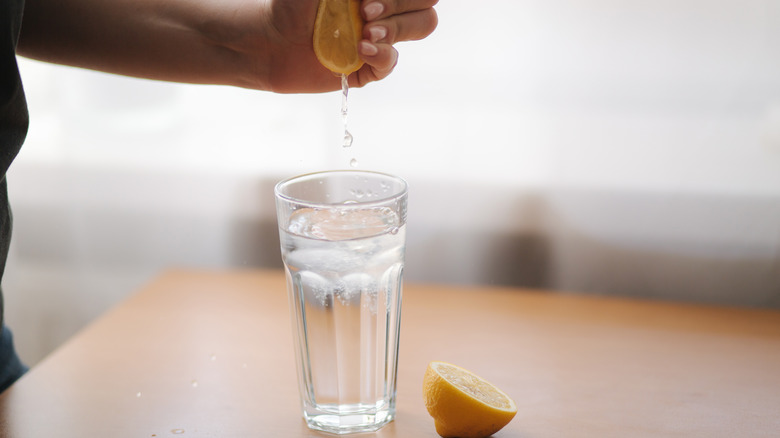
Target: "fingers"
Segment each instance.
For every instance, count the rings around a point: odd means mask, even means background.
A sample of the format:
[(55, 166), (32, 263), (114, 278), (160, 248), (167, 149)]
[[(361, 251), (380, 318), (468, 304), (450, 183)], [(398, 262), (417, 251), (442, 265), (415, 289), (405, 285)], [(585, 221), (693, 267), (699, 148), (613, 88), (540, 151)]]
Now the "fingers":
[(363, 14), (366, 21), (364, 28), (364, 38), (374, 42), (386, 42), (391, 44), (401, 41), (419, 40), (426, 37), (432, 33), (438, 24), (438, 17), (433, 7), (439, 0), (364, 0), (363, 7)]
[(366, 63), (363, 67), (350, 77), (351, 86), (361, 87), (367, 83), (383, 79), (392, 72), (398, 61), (398, 53), (392, 45), (397, 42), (423, 39), (432, 33), (438, 24), (438, 17), (433, 7), (439, 0), (363, 0), (363, 15), (366, 21), (363, 31), (363, 40), (359, 43), (358, 50), (361, 57)]
[(364, 40), (359, 43), (358, 49), (362, 59), (365, 61), (365, 65), (355, 75), (357, 83), (353, 85), (360, 87), (370, 82), (382, 79), (389, 75), (395, 67), (398, 61), (398, 52), (390, 44), (380, 43), (374, 43)]
[(420, 40), (431, 34), (435, 29), (438, 23), (438, 18), (434, 9), (430, 8), (425, 10), (405, 13), (400, 15), (396, 15), (389, 18), (368, 23), (364, 26), (363, 33), (363, 38), (373, 42), (378, 42), (392, 44), (402, 41)]
[(363, 14), (366, 21), (369, 22), (409, 12), (425, 10), (430, 9), (437, 4), (438, 0), (363, 0)]

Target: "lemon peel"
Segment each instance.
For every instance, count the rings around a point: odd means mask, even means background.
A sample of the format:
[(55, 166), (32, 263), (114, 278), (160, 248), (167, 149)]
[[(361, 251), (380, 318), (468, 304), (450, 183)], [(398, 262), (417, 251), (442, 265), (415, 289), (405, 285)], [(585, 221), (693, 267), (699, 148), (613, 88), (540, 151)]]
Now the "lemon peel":
[(516, 416), (517, 409), (513, 400), (499, 388), (473, 373), (458, 366), (443, 362), (434, 361), (427, 366), (423, 381), (423, 394), (424, 402), (429, 414), (433, 417), (437, 433), (443, 437), (474, 438), (483, 438), (492, 435), (508, 424)]

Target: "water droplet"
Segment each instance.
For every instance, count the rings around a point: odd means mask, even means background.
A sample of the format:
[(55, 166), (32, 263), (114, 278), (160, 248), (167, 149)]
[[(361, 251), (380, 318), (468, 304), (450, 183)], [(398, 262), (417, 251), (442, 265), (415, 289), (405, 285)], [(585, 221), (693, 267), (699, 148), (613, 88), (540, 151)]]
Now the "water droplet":
[(395, 235), (399, 232), (399, 228), (397, 227), (393, 227), (390, 231), (391, 234)]
[(344, 132), (343, 147), (351, 147), (353, 140), (353, 136), (349, 132), (347, 128), (348, 110), (348, 94), (349, 88), (348, 83), (348, 79), (347, 75), (343, 74), (341, 75), (342, 95), (342, 104), (341, 111), (342, 119), (344, 127)]
[(172, 429), (171, 432), (173, 434), (184, 434), (185, 432), (185, 430), (183, 429)]
[(140, 398), (142, 394), (140, 393), (142, 392), (137, 392), (136, 395), (137, 398)]
[(216, 354), (212, 354), (210, 357), (211, 362), (212, 361), (215, 361), (217, 357)]
[(353, 158), (350, 161), (350, 166), (354, 168), (358, 166), (358, 162), (357, 159)]
[(248, 364), (247, 366), (247, 363), (243, 363), (242, 366), (242, 368), (247, 368)]
[(339, 38), (340, 36), (340, 30), (338, 29), (336, 29), (333, 34), (334, 39), (335, 38)]
[(343, 145), (341, 145), (345, 148), (347, 148), (351, 147), (354, 139), (351, 133), (347, 130), (346, 131), (346, 126), (345, 124), (345, 129), (343, 141)]
[(196, 380), (192, 380), (191, 382), (191, 386), (194, 388), (198, 387), (198, 381)]

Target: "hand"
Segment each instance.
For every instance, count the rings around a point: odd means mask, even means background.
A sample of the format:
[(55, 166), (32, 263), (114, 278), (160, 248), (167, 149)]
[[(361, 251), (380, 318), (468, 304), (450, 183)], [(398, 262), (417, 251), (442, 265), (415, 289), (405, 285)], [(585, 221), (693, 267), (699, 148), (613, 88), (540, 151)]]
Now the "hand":
[[(340, 88), (340, 79), (320, 64), (313, 51), (313, 28), (319, 0), (26, 0), (18, 53), (35, 59), (142, 78), (193, 83), (230, 85), (286, 93), (331, 91)], [(399, 55), (392, 45), (397, 42), (425, 38), (437, 26), (437, 16), (433, 8), (438, 0), (362, 0), (362, 9), (366, 22), (359, 51), (366, 64), (349, 77), (350, 86), (359, 86), (386, 77), (394, 68)]]
[[(272, 34), (267, 34), (263, 37), (272, 42), (273, 53), (268, 66), (261, 66), (259, 71), (267, 72), (267, 85), (263, 87), (278, 92), (310, 92), (331, 91), (340, 88), (340, 78), (320, 65), (314, 54), (312, 43), (313, 26), (319, 0), (271, 1), (266, 28), (275, 30)], [(417, 40), (427, 37), (437, 27), (437, 16), (433, 7), (439, 0), (362, 0), (361, 11), (366, 22), (363, 31), (363, 39), (359, 44), (359, 53), (365, 64), (356, 72), (349, 76), (350, 87), (360, 87), (370, 82), (382, 79), (390, 74), (398, 61), (398, 52), (393, 46), (396, 42)]]

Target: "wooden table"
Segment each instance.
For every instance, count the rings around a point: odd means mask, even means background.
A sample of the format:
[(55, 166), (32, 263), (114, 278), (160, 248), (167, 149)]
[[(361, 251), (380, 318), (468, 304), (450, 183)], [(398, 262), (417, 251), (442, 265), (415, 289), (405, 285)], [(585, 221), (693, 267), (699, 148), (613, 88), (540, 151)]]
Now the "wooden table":
[[(406, 285), (404, 294), (397, 419), (378, 433), (379, 437), (437, 437), (421, 399), (421, 378), (429, 360), (447, 360), (473, 370), (505, 390), (517, 402), (519, 413), (496, 437), (780, 437), (780, 312), (685, 305), (483, 287), (468, 288)], [(0, 396), (0, 437), (313, 437), (329, 435), (308, 431), (300, 416), (284, 277), (280, 272), (226, 272), (170, 271), (88, 327)]]

